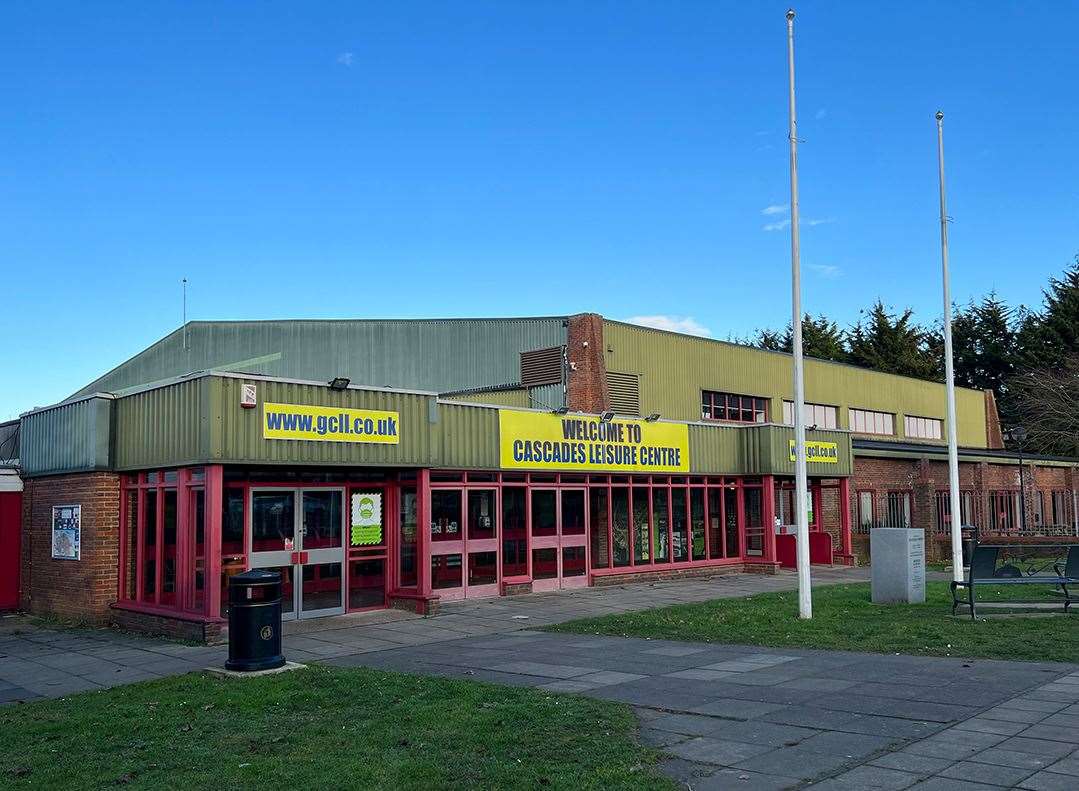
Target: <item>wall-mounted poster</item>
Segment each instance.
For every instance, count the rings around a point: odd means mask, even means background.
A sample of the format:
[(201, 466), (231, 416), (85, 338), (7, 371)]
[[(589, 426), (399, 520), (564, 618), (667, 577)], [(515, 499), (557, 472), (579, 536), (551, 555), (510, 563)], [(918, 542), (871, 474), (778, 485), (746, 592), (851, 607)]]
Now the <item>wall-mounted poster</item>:
[(52, 558), (57, 559), (77, 561), (81, 559), (81, 505), (64, 505), (52, 507)]
[(366, 546), (381, 545), (383, 541), (382, 514), (382, 493), (357, 492), (352, 494), (351, 503), (350, 546)]

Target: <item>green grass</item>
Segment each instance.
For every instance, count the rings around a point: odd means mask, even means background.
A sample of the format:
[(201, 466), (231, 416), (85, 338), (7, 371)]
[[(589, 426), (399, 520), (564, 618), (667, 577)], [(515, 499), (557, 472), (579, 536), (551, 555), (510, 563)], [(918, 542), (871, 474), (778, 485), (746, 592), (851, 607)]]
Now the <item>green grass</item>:
[[(975, 657), (1046, 661), (1079, 662), (1079, 625), (1074, 617), (1009, 617), (972, 622), (968, 617), (950, 618), (951, 596), (946, 582), (927, 582), (927, 602), (919, 605), (873, 605), (868, 583), (820, 587), (813, 590), (813, 619), (806, 621), (798, 620), (797, 592), (767, 593), (741, 599), (726, 599), (574, 621), (548, 627), (552, 631), (770, 646), (783, 646), (921, 655)], [(986, 590), (979, 587), (977, 601), (1014, 601), (1016, 597), (1054, 601), (1050, 587), (1026, 586), (1017, 587), (999, 586)]]
[(0, 787), (5, 788), (257, 788), (518, 789), (549, 788), (674, 788), (654, 768), (660, 754), (636, 743), (636, 720), (627, 705), (468, 681), (421, 677), (363, 669), (314, 668), (251, 680), (225, 680), (194, 674), (30, 704), (0, 708)]

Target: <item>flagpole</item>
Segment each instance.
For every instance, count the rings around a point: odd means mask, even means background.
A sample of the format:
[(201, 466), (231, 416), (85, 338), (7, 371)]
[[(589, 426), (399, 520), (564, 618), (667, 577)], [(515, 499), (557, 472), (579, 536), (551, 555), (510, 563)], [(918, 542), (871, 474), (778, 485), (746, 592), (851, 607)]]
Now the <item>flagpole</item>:
[(949, 473), (949, 496), (951, 520), (951, 540), (953, 575), (954, 580), (963, 582), (962, 535), (962, 519), (959, 480), (952, 330), (952, 303), (950, 293), (950, 279), (948, 253), (947, 217), (945, 190), (943, 133), (943, 112), (939, 111), (935, 114), (937, 129), (939, 186), (941, 253), (943, 289), (943, 318)]
[(796, 503), (796, 553), (799, 599), (799, 617), (806, 620), (812, 617), (811, 583), (809, 562), (807, 496), (807, 472), (805, 446), (804, 391), (803, 368), (799, 220), (797, 161), (797, 130), (795, 96), (794, 41), (793, 23), (795, 16), (794, 9), (789, 9), (786, 14), (788, 46), (789, 94), (789, 126), (791, 205), (792, 325), (793, 379), (794, 400)]

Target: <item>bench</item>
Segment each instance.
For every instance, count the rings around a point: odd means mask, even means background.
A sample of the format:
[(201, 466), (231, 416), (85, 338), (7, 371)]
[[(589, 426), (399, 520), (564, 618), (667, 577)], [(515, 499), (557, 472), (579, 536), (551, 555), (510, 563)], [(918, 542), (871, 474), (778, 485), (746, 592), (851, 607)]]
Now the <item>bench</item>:
[[(1064, 598), (1064, 610), (1066, 614), (1072, 601), (1067, 587), (1071, 584), (1079, 584), (1079, 545), (1069, 545), (1065, 564), (1053, 564), (1053, 574), (1038, 573), (1031, 575), (1024, 575), (1013, 566), (1007, 566), (997, 569), (998, 556), (1002, 546), (976, 544), (973, 549), (966, 581), (952, 581), (951, 590), (953, 599), (952, 612), (954, 617), (959, 604), (969, 605), (972, 620), (976, 618), (975, 605), (975, 588), (980, 585), (1046, 584), (1063, 589)], [(965, 589), (965, 599), (959, 596), (959, 589)], [(1000, 573), (1008, 568), (1013, 573), (1006, 575)]]

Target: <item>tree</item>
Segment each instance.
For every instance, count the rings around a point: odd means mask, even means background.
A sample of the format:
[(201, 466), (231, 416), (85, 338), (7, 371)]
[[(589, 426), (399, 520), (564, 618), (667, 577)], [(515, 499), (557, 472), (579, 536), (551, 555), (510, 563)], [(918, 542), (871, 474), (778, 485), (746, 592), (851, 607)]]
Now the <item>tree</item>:
[(1028, 431), (1025, 447), (1036, 452), (1074, 457), (1079, 456), (1079, 357), (1074, 353), (1057, 365), (1027, 370), (1009, 380), (1008, 387), (1016, 412), (1015, 418)]
[[(823, 313), (815, 318), (806, 313), (802, 321), (803, 353), (806, 357), (843, 362), (847, 360), (846, 340), (844, 331), (840, 329), (837, 323), (829, 320)], [(793, 334), (789, 322), (784, 331), (758, 330), (754, 345), (764, 349), (789, 353), (793, 351)]]
[(1049, 288), (1044, 291), (1044, 304), (1042, 310), (1024, 317), (1018, 336), (1020, 361), (1023, 368), (1030, 370), (1052, 367), (1065, 364), (1079, 347), (1079, 254), (1061, 278), (1051, 277)]
[(953, 322), (953, 344), (956, 385), (993, 391), (998, 399), (1004, 396), (1007, 383), (1016, 373), (1016, 342), (1015, 319), (1018, 311), (1007, 306), (995, 292), (991, 292), (978, 303), (971, 302), (965, 309), (956, 311)]
[(908, 308), (899, 314), (892, 314), (879, 299), (868, 311), (862, 311), (864, 318), (853, 327), (849, 334), (849, 361), (854, 364), (884, 372), (926, 379), (934, 379), (939, 368), (939, 357), (935, 356), (931, 334), (913, 321), (913, 310)]

